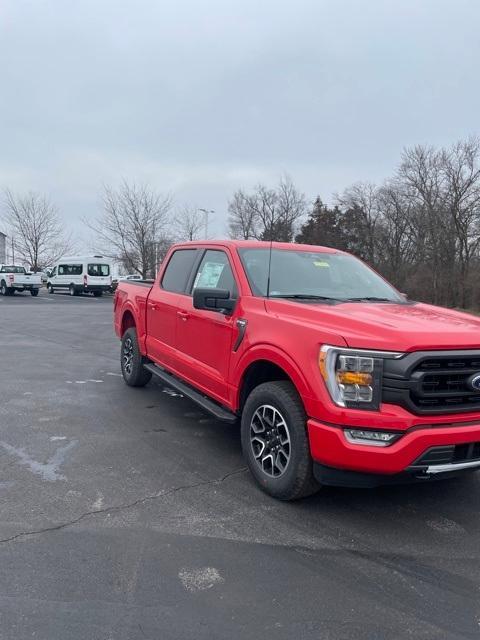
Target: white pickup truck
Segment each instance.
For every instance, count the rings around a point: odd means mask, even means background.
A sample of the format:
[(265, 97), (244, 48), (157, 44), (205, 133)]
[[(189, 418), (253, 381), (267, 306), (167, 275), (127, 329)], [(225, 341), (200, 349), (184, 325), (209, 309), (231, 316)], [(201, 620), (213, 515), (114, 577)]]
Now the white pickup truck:
[(23, 266), (9, 265), (0, 265), (0, 291), (1, 295), (6, 296), (13, 295), (17, 291), (30, 291), (31, 295), (35, 297), (37, 296), (42, 283), (40, 274), (36, 274), (28, 273)]

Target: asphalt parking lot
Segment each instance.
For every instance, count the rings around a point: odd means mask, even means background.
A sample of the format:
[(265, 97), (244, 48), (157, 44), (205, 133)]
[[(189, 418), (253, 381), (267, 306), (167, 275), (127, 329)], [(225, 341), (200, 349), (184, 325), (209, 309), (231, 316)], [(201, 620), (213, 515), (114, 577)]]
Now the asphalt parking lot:
[(112, 298), (48, 296), (43, 290), (36, 300), (27, 294), (0, 299), (0, 638), (48, 640), (222, 639), (271, 637), (277, 639), (451, 639), (480, 637), (480, 476), (474, 475), (450, 482), (372, 490), (324, 489), (315, 497), (289, 505), (272, 500), (257, 489), (243, 465), (237, 428), (215, 422), (184, 398), (155, 382), (143, 389), (126, 388), (119, 373), (119, 345), (112, 328)]

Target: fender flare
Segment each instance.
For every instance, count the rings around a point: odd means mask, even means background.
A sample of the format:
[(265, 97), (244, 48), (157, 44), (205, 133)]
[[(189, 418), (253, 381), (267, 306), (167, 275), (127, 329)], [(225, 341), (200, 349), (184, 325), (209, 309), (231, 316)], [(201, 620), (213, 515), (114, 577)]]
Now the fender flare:
[(134, 326), (137, 332), (137, 338), (141, 354), (146, 356), (146, 345), (145, 322), (142, 326), (138, 318), (139, 310), (135, 308), (131, 301), (127, 300), (121, 310), (121, 316), (120, 314), (117, 334), (121, 340), (122, 336), (122, 329), (124, 318), (127, 313), (131, 314), (134, 322)]
[(240, 405), (240, 396), (246, 371), (250, 365), (260, 360), (266, 360), (276, 365), (283, 370), (289, 376), (297, 391), (301, 397), (309, 397), (313, 394), (312, 389), (302, 371), (295, 361), (284, 351), (275, 345), (265, 343), (263, 344), (256, 344), (243, 353), (233, 373), (234, 379), (239, 381), (235, 394), (234, 401), (236, 410)]

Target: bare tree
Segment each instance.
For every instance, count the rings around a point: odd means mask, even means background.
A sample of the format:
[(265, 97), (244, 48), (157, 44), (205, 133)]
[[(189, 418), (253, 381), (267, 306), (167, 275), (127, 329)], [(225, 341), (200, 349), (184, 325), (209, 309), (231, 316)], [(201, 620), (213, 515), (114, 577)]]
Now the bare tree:
[(459, 265), (459, 273), (460, 297), (459, 304), (464, 308), (467, 304), (467, 290), (472, 259), (477, 252), (480, 241), (479, 229), (480, 217), (480, 138), (473, 137), (465, 141), (460, 141), (447, 150), (442, 150), (441, 157), (441, 169), (444, 177), (445, 197), (445, 204), (454, 227), (457, 243), (457, 253)]
[(144, 278), (155, 274), (159, 260), (159, 247), (163, 247), (168, 241), (167, 225), (172, 204), (171, 197), (156, 193), (145, 184), (129, 184), (125, 179), (117, 190), (109, 186), (104, 186), (103, 199), (103, 214), (99, 220), (84, 220), (105, 247), (105, 253), (123, 263), (127, 270), (139, 274)]
[(385, 182), (377, 191), (378, 207), (381, 211), (381, 215), (376, 224), (376, 244), (377, 265), (381, 267), (381, 271), (403, 289), (409, 275), (419, 257), (418, 249), (420, 242), (415, 224), (415, 219), (412, 202), (405, 192), (403, 185), (393, 180)]
[(358, 182), (344, 190), (342, 194), (336, 194), (335, 199), (338, 205), (353, 213), (360, 222), (362, 227), (361, 231), (363, 236), (362, 243), (364, 246), (364, 257), (371, 263), (375, 263), (376, 259), (376, 239), (377, 225), (381, 214), (379, 206), (378, 189), (376, 185), (366, 182)]
[(189, 240), (190, 241), (199, 239), (205, 226), (204, 214), (199, 209), (185, 205), (179, 210), (178, 210), (173, 219), (174, 234), (177, 239), (181, 241)]
[(242, 190), (237, 191), (229, 205), (229, 226), (230, 236), (235, 238), (284, 241), (289, 242), (293, 241), (300, 220), (306, 214), (307, 206), (304, 194), (298, 191), (289, 177), (284, 176), (275, 190), (260, 184), (256, 186), (251, 194), (247, 194)]
[(65, 236), (56, 208), (47, 197), (38, 193), (30, 192), (26, 195), (17, 195), (7, 188), (4, 193), (4, 210), (3, 219), (13, 240), (13, 248), (22, 261), (27, 262), (32, 270), (36, 272), (43, 269), (52, 264), (63, 255), (71, 251), (73, 247), (71, 236)]
[(231, 238), (247, 240), (256, 238), (258, 234), (257, 232), (258, 224), (257, 213), (256, 208), (251, 206), (250, 197), (241, 189), (234, 193), (233, 197), (228, 206), (229, 215), (228, 222), (229, 234)]
[(418, 145), (404, 150), (397, 175), (397, 179), (404, 185), (405, 191), (409, 197), (416, 215), (416, 225), (420, 236), (423, 240), (421, 251), (426, 264), (430, 265), (432, 300), (435, 304), (451, 296), (453, 291), (452, 284), (447, 285), (448, 275), (447, 271), (455, 262), (455, 240), (445, 201), (445, 178), (442, 168), (442, 152), (430, 146)]

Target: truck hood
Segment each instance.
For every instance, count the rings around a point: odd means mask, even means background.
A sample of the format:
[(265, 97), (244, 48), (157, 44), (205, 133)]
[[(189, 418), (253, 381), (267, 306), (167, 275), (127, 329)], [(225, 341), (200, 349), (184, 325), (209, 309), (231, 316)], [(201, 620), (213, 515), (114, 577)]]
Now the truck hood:
[(405, 351), (480, 348), (480, 318), (465, 313), (421, 303), (401, 304), (379, 303), (345, 303), (336, 305), (314, 304), (270, 300), (268, 303), (269, 311), (277, 313), (281, 310), (280, 315), (288, 314), (287, 306), (293, 311), (292, 315), (308, 323), (318, 324), (343, 338), (349, 347), (407, 352)]

